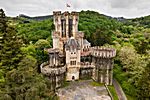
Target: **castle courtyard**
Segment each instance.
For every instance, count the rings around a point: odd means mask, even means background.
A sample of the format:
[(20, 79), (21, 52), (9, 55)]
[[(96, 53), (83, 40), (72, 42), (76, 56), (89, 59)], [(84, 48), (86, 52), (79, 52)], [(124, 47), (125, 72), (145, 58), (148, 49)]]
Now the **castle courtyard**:
[(93, 81), (91, 80), (83, 80), (81, 81), (76, 81), (70, 82), (69, 86), (67, 86), (64, 88), (62, 88), (58, 89), (57, 94), (58, 95), (60, 100), (111, 100), (111, 99), (104, 85), (97, 86), (93, 85), (92, 84)]

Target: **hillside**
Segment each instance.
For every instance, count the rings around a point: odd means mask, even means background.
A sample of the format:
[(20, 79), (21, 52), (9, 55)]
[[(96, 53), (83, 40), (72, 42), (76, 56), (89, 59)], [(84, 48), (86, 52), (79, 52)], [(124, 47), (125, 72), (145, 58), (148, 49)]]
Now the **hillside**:
[(17, 17), (24, 18), (31, 20), (38, 20), (36, 21), (44, 20), (54, 17), (52, 15), (40, 16), (31, 17), (23, 14), (21, 14)]
[[(150, 37), (149, 18), (148, 16), (140, 18), (125, 20), (125, 22), (116, 18), (109, 17), (94, 11), (80, 11), (79, 14), (79, 30), (85, 32), (85, 37), (90, 41), (93, 46), (96, 45), (101, 46), (112, 47), (117, 50), (117, 56), (114, 63), (114, 78), (116, 78), (122, 87), (128, 97), (129, 100), (132, 100), (148, 98), (150, 97), (149, 93), (150, 93), (149, 77), (150, 77), (149, 73), (150, 67)], [(7, 90), (9, 96), (14, 98), (13, 93), (14, 95), (25, 96), (32, 95), (33, 97), (36, 96), (39, 98), (39, 93), (42, 98), (47, 97), (47, 88), (51, 86), (47, 79), (43, 78), (39, 72), (39, 65), (43, 62), (47, 60), (47, 55), (44, 51), (44, 48), (52, 47), (52, 42), (51, 33), (54, 28), (53, 21), (51, 17), (47, 19), (47, 17), (44, 21), (42, 17), (40, 21), (34, 20), (28, 16), (27, 18), (17, 17), (19, 18), (10, 18), (8, 24), (16, 28), (16, 35), (22, 39), (23, 43), (20, 48), (26, 57), (26, 58), (17, 65), (15, 66), (24, 66), (27, 73), (23, 73), (24, 71), (18, 67), (18, 69), (12, 68), (14, 70), (3, 72), (4, 73), (9, 73), (6, 75), (4, 74), (3, 80), (6, 80), (3, 85), (1, 90), (6, 92)], [(19, 76), (18, 82), (15, 83), (14, 80), (17, 75)], [(17, 94), (17, 91), (21, 91), (21, 95)], [(4, 86), (8, 87), (6, 91), (4, 88)], [(11, 87), (12, 84), (15, 88), (15, 89)], [(11, 74), (10, 80), (8, 76)], [(35, 18), (40, 19), (39, 16)], [(21, 80), (21, 78), (22, 77), (25, 79)], [(32, 86), (35, 82), (36, 85)], [(35, 79), (32, 78), (34, 75)], [(3, 75), (1, 73), (1, 78)], [(28, 84), (32, 83), (32, 85)], [(29, 87), (26, 86), (29, 85)], [(9, 45), (12, 46), (14, 45)]]
[(140, 18), (128, 19), (126, 20), (125, 24), (130, 25), (141, 27), (148, 28), (150, 28), (150, 14), (149, 16), (141, 17)]

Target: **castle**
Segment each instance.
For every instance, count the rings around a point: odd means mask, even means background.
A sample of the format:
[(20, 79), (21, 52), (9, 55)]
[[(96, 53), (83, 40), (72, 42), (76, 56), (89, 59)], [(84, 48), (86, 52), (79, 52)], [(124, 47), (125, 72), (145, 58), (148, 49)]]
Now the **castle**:
[(70, 12), (72, 13), (67, 12), (61, 13), (61, 11), (55, 11), (57, 12), (53, 12), (53, 18), (55, 29), (52, 33), (53, 44), (53, 48), (45, 49), (48, 52), (49, 56), (49, 61), (46, 62), (40, 65), (41, 73), (48, 77), (52, 85), (52, 89), (54, 87), (60, 87), (64, 82), (65, 81), (79, 80), (80, 79), (91, 78), (96, 81), (102, 83), (106, 83), (104, 84), (110, 85), (112, 84), (113, 72), (113, 58), (114, 58), (116, 54), (116, 50), (112, 48), (98, 47), (99, 46), (94, 47), (91, 47), (91, 44), (85, 39), (84, 38), (84, 33), (78, 30), (79, 13), (77, 12)]

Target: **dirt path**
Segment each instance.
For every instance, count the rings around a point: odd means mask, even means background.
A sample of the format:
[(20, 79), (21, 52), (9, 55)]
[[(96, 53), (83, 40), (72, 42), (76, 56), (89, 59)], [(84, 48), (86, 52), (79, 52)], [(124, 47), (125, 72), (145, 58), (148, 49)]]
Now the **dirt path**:
[(82, 81), (75, 81), (70, 83), (70, 85), (64, 88), (59, 89), (57, 93), (60, 99), (61, 100), (111, 100), (110, 96), (109, 96), (107, 91), (105, 87), (106, 86), (92, 86), (91, 84), (92, 80), (86, 80)]

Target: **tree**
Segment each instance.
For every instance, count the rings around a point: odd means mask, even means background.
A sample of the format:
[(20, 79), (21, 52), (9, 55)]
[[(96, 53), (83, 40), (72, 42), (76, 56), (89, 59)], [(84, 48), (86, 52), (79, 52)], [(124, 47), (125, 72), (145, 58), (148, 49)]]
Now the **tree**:
[(37, 60), (31, 56), (26, 56), (19, 62), (18, 67), (19, 65), (18, 69), (14, 69), (8, 72), (7, 71), (6, 77), (6, 81), (4, 85), (3, 83), (3, 93), (0, 94), (0, 99), (4, 100), (5, 99), (7, 98), (17, 100), (32, 100), (37, 100), (45, 98), (46, 99), (50, 98), (51, 95), (48, 93), (51, 93), (50, 89), (47, 86), (46, 81), (47, 81), (42, 75), (37, 73)]
[(0, 57), (1, 60), (0, 67), (2, 70), (3, 72), (4, 70), (4, 74), (8, 71), (13, 70), (11, 69), (17, 68), (17, 66), (20, 60), (22, 59), (23, 55), (20, 49), (20, 48), (22, 45), (22, 40), (21, 38), (17, 36), (16, 31), (12, 26), (7, 25), (7, 23), (5, 22), (7, 22), (6, 18), (3, 13), (3, 11), (4, 10), (0, 10), (2, 13), (0, 13), (4, 15), (0, 15), (1, 19), (0, 17), (0, 24), (2, 29), (0, 33), (1, 38), (0, 39), (1, 40), (0, 43), (0, 48), (1, 46), (0, 53), (1, 54)]
[(44, 50), (44, 48), (49, 48), (50, 47), (50, 43), (46, 40), (42, 39), (39, 39), (34, 45), (36, 49), (36, 58), (38, 61), (38, 65), (39, 65), (43, 62), (47, 61), (48, 59), (48, 55)]
[(129, 78), (128, 81), (129, 81), (135, 85), (137, 85), (138, 82), (141, 78), (141, 76), (143, 72), (146, 65), (146, 63), (144, 59), (138, 54), (137, 55), (136, 51), (133, 46), (125, 46), (123, 47), (122, 47), (119, 53), (119, 58), (123, 66), (123, 67), (127, 74)]
[(0, 32), (2, 32), (2, 33), (6, 31), (6, 27), (7, 27), (5, 14), (3, 10), (4, 9), (0, 9)]
[(138, 84), (138, 97), (142, 100), (149, 100), (150, 96), (150, 61), (148, 65), (147, 63), (147, 65), (144, 72), (143, 73), (141, 78)]
[(6, 32), (3, 33), (2, 38), (1, 46), (2, 48), (0, 52), (1, 54), (1, 58), (0, 56), (1, 62), (1, 67), (5, 70), (10, 70), (17, 67), (18, 62), (19, 62), (23, 55), (20, 49), (20, 48), (22, 45), (22, 40), (16, 35), (16, 31), (15, 29), (11, 27), (7, 27)]
[(92, 45), (101, 46), (103, 46), (105, 44), (112, 44), (113, 40), (112, 41), (112, 36), (115, 34), (111, 31), (107, 31), (99, 29), (97, 30), (96, 31), (96, 32), (92, 34), (91, 38), (92, 42), (91, 40), (92, 44)]

